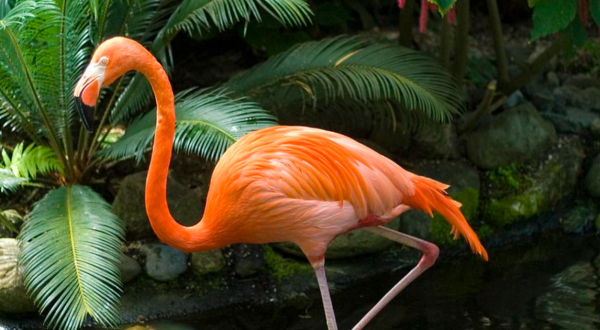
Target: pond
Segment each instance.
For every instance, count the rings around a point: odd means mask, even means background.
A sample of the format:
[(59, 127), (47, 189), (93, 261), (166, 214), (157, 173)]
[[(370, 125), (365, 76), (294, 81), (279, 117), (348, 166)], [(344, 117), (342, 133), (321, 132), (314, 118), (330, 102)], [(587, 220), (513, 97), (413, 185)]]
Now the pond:
[[(404, 291), (373, 320), (365, 330), (415, 329), (600, 329), (600, 288), (600, 236), (563, 236), (547, 235), (491, 253), (489, 264), (474, 258), (462, 258), (456, 261), (438, 263)], [(151, 321), (145, 324), (149, 327), (135, 326), (129, 329), (208, 330), (248, 330), (269, 329), (304, 330), (325, 329), (325, 322), (319, 295), (315, 292), (310, 301), (280, 308), (274, 304), (250, 309), (242, 308), (188, 316), (184, 319)], [(340, 329), (351, 329), (378, 299), (402, 277), (403, 273), (398, 272), (369, 279), (337, 291), (332, 295)]]

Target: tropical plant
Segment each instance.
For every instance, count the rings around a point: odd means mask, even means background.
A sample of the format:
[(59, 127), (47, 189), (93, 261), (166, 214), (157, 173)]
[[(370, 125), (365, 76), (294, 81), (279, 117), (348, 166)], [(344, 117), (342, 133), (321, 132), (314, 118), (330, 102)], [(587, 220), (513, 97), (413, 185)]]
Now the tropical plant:
[[(100, 41), (113, 35), (126, 35), (146, 45), (169, 71), (172, 66), (169, 44), (179, 31), (207, 32), (212, 29), (219, 31), (266, 14), (272, 16), (285, 26), (309, 23), (310, 10), (303, 0), (279, 0), (185, 1), (175, 4), (159, 0), (148, 0), (30, 1), (24, 0), (0, 10), (0, 88), (0, 124), (26, 135), (30, 143), (15, 147), (10, 158), (7, 152), (0, 170), (0, 189), (13, 191), (17, 185), (42, 183), (50, 189), (43, 199), (36, 202), (20, 233), (26, 287), (47, 317), (47, 324), (53, 328), (74, 329), (80, 327), (88, 314), (104, 326), (118, 323), (117, 306), (121, 288), (118, 267), (119, 247), (123, 239), (123, 228), (103, 198), (85, 185), (96, 170), (111, 162), (133, 157), (140, 159), (149, 148), (154, 131), (155, 110), (142, 114), (153, 98), (149, 84), (141, 74), (130, 74), (116, 81), (109, 90), (103, 91), (96, 113), (96, 134), (88, 135), (77, 119), (72, 90), (87, 62), (91, 51)], [(327, 107), (352, 110), (377, 109), (394, 116), (415, 113), (441, 120), (460, 110), (457, 87), (441, 69), (424, 56), (397, 46), (374, 44), (363, 38), (339, 37), (301, 44), (214, 88), (182, 91), (176, 95), (177, 127), (174, 146), (176, 150), (195, 153), (215, 161), (230, 144), (250, 131), (275, 124), (275, 118), (266, 109), (281, 113), (289, 109), (310, 109)], [(117, 125), (128, 124), (125, 134), (113, 144)]]

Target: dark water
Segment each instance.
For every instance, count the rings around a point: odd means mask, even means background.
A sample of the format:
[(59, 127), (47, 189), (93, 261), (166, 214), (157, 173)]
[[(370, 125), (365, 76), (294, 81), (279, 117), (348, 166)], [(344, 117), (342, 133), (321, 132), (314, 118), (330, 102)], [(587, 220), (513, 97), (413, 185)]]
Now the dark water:
[[(411, 329), (600, 329), (600, 303), (598, 298), (600, 278), (600, 237), (559, 237), (547, 236), (499, 251), (492, 251), (489, 264), (474, 258), (463, 258), (455, 262), (438, 263), (404, 291), (367, 326), (366, 330)], [(229, 330), (286, 329), (293, 330), (326, 329), (320, 298), (316, 294), (313, 300), (282, 308), (273, 305), (254, 309), (239, 309), (232, 311), (224, 311), (211, 316), (205, 314), (192, 316), (184, 320), (155, 321), (134, 329), (147, 328), (177, 330)], [(333, 299), (340, 330), (350, 329), (388, 289), (392, 287), (404, 274), (399, 272), (363, 282), (336, 292)]]

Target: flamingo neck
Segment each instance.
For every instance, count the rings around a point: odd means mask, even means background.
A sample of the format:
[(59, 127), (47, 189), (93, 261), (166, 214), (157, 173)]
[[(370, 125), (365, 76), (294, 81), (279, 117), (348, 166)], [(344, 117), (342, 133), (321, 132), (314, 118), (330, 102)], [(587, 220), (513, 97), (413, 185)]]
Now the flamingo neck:
[(144, 55), (138, 63), (142, 66), (138, 69), (147, 77), (152, 87), (156, 99), (157, 109), (157, 117), (154, 141), (146, 184), (145, 197), (146, 210), (152, 227), (157, 236), (165, 243), (185, 252), (193, 252), (211, 249), (220, 247), (215, 240), (209, 229), (205, 228), (203, 220), (191, 227), (180, 225), (170, 213), (167, 202), (167, 180), (172, 151), (175, 128), (175, 112), (174, 97), (168, 77), (161, 65), (149, 52), (144, 49)]

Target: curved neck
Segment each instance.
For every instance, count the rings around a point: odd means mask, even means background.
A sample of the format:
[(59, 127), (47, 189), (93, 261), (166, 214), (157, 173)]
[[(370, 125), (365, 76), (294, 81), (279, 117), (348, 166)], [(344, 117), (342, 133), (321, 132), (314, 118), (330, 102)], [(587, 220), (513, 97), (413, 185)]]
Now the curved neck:
[(156, 99), (157, 109), (157, 118), (153, 149), (146, 183), (145, 198), (146, 210), (152, 227), (157, 236), (165, 243), (186, 252), (200, 251), (219, 247), (201, 221), (196, 225), (189, 227), (184, 226), (176, 222), (169, 211), (167, 201), (167, 180), (175, 130), (175, 112), (174, 97), (168, 77), (161, 65), (145, 48), (142, 55), (138, 60), (139, 71), (145, 75), (151, 84)]

